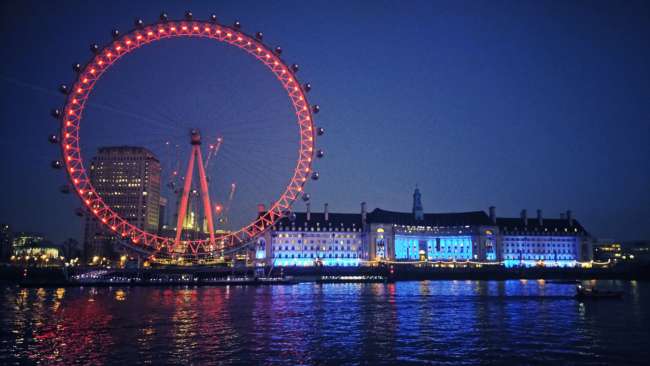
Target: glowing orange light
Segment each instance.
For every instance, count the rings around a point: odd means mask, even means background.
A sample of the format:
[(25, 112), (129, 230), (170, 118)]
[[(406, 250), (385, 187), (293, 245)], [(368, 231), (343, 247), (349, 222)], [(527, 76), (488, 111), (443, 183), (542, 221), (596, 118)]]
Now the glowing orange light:
[(111, 226), (111, 229), (114, 231), (116, 231), (116, 226)]
[(231, 37), (233, 35), (231, 33), (227, 33), (226, 35), (227, 37)]
[(72, 102), (73, 104), (77, 104), (78, 103), (77, 99), (73, 99)]
[(306, 161), (311, 162), (312, 159), (310, 157), (306, 159), (308, 160)]
[(127, 40), (126, 43), (128, 45), (130, 45), (132, 42), (129, 40)]
[(281, 74), (285, 74), (286, 72), (286, 70), (282, 70)]
[(104, 218), (102, 218), (102, 222), (105, 223), (108, 221)]
[(216, 32), (217, 34), (221, 34), (221, 30), (218, 29)]
[(187, 26), (182, 26), (182, 30), (187, 30)]
[(71, 121), (67, 121), (66, 123), (66, 127), (67, 125), (68, 127), (72, 125), (72, 122)]
[(294, 91), (297, 91), (298, 89), (298, 87), (294, 87)]
[(160, 34), (161, 33), (164, 33), (164, 28), (163, 30), (162, 28), (158, 30)]
[(299, 193), (302, 189), (302, 187), (298, 187), (297, 191), (298, 189)]
[(65, 135), (66, 138), (69, 138), (70, 136), (69, 132), (68, 134), (67, 132)]
[(88, 79), (86, 78), (84, 78), (83, 81), (83, 83), (88, 83)]
[(153, 32), (150, 31), (146, 34), (150, 36), (153, 35)]
[[(241, 37), (237, 37), (238, 42), (239, 41), (242, 41), (244, 39)], [(250, 44), (250, 42), (247, 43)]]
[(90, 72), (91, 74), (95, 74), (96, 70), (95, 69), (91, 69)]
[(70, 168), (69, 170), (71, 174), (72, 173), (74, 172), (74, 168)]
[(108, 58), (112, 57), (112, 53), (108, 52), (110, 53), (107, 53), (107, 57), (110, 57)]
[(67, 160), (70, 161), (72, 160), (72, 157), (71, 156), (67, 156)]
[(82, 88), (78, 88), (77, 91), (78, 93), (82, 93), (83, 89)]
[(66, 144), (65, 147), (66, 151), (67, 150), (71, 148), (69, 144)]
[(293, 82), (293, 80), (294, 79), (290, 78), (288, 79), (289, 83)]
[(193, 30), (198, 31), (199, 29), (199, 27), (198, 26), (194, 26), (193, 29)]
[(78, 184), (79, 182), (80, 181), (76, 178), (73, 180), (74, 184)]
[(136, 38), (137, 40), (141, 40), (142, 36), (141, 35), (137, 35)]
[(89, 200), (85, 200), (85, 203), (88, 205), (90, 205), (91, 201)]
[(97, 214), (98, 212), (98, 210), (97, 209), (93, 209), (93, 213)]
[(211, 30), (209, 27), (205, 27), (204, 29), (207, 33), (208, 32)]
[(121, 46), (117, 46), (116, 49), (118, 51), (122, 50), (121, 49)]
[(263, 50), (259, 47), (258, 46), (256, 50), (258, 51), (256, 52), (260, 52)]
[(171, 27), (171, 29), (170, 27), (171, 31), (176, 31), (176, 27)]
[(221, 205), (217, 205), (216, 204), (215, 209), (217, 212), (221, 212), (222, 208), (222, 207)]
[(98, 65), (103, 65), (104, 62), (101, 60), (99, 60), (98, 63)]
[(305, 171), (308, 172), (310, 171), (310, 168), (306, 168)]
[(303, 110), (307, 110), (307, 109), (306, 105), (304, 108), (303, 106)]
[[(84, 194), (84, 190), (82, 189), (80, 189), (79, 192), (82, 196)], [(87, 202), (89, 202), (88, 200)]]

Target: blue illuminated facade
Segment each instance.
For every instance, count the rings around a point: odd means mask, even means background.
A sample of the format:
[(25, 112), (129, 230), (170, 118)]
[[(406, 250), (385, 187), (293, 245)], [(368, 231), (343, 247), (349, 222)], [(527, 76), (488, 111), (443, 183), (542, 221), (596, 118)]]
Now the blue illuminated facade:
[(432, 236), (420, 235), (415, 236), (399, 234), (395, 236), (395, 260), (401, 260), (405, 259), (414, 260), (420, 260), (422, 255), (425, 255), (427, 260), (440, 260), (444, 261), (455, 260), (468, 260), (472, 259), (472, 237), (469, 235)]
[(502, 264), (506, 267), (525, 266), (572, 267), (591, 260), (591, 238), (580, 224), (571, 218), (570, 212), (560, 219), (543, 219), (539, 210), (537, 219), (528, 220), (524, 209), (520, 218), (497, 218), (495, 208), (491, 207), (488, 214), (483, 211), (452, 213), (423, 213), (420, 193), (417, 189), (413, 196), (413, 212), (399, 212), (376, 209), (366, 213), (364, 202), (360, 213), (329, 213), (326, 204), (323, 213), (312, 213), (307, 205), (307, 212), (294, 213), (282, 220), (257, 241), (255, 256), (257, 262), (275, 266), (358, 266), (368, 262), (384, 261), (411, 262), (416, 261), (486, 263)]
[(582, 262), (586, 262), (592, 260), (592, 251), (591, 238), (580, 224), (571, 217), (570, 210), (560, 218), (544, 218), (540, 209), (536, 218), (528, 218), (526, 210), (522, 210), (520, 218), (497, 218), (499, 228), (501, 248), (503, 262), (506, 267), (532, 267), (536, 266), (555, 267), (573, 267)]

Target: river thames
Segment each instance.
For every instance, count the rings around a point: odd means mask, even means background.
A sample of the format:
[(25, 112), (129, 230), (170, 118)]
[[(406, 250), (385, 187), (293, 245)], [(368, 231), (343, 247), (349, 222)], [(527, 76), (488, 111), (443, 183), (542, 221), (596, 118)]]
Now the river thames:
[(625, 297), (621, 300), (578, 301), (573, 298), (575, 285), (545, 281), (441, 281), (399, 282), (392, 284), (308, 284), (250, 287), (186, 287), (166, 288), (144, 287), (26, 289), (12, 286), (3, 287), (0, 300), (1, 324), (0, 364), (373, 364), (384, 363), (505, 364), (557, 363), (586, 364), (644, 364), (650, 356), (650, 283), (631, 281), (599, 281), (597, 285), (624, 289)]

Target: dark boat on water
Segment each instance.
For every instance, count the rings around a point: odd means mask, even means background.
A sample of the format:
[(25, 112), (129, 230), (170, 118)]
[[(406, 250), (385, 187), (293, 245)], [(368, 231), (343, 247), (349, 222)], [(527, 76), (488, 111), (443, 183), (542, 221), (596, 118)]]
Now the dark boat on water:
[(578, 299), (621, 299), (623, 295), (623, 291), (601, 290), (594, 288), (588, 288), (581, 285), (577, 285), (577, 291), (575, 297)]

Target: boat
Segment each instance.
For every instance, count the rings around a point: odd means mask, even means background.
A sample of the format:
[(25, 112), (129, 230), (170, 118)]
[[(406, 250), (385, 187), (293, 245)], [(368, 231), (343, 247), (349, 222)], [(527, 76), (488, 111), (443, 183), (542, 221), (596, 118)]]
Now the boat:
[(595, 288), (588, 288), (578, 284), (575, 297), (578, 299), (620, 299), (623, 295), (623, 291), (604, 290), (600, 290)]

